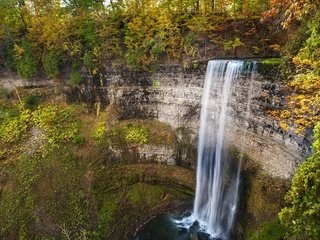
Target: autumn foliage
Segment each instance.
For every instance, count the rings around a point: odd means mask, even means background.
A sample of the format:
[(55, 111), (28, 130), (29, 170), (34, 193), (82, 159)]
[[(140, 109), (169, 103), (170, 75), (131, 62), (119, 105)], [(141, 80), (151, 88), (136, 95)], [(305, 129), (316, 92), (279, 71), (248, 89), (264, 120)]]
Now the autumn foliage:
[[(0, 21), (1, 59), (0, 64), (5, 62), (13, 70), (18, 72), (21, 77), (28, 78), (35, 76), (39, 73), (44, 73), (49, 77), (56, 77), (67, 66), (71, 67), (73, 63), (79, 66), (77, 70), (85, 68), (88, 74), (95, 78), (99, 78), (106, 68), (125, 65), (134, 70), (151, 70), (162, 60), (183, 62), (184, 64), (200, 57), (199, 47), (218, 43), (224, 45), (223, 39), (219, 38), (211, 32), (223, 29), (226, 22), (232, 20), (257, 18), (262, 13), (271, 9), (270, 0), (212, 0), (208, 1), (196, 0), (183, 0), (179, 1), (165, 0), (126, 0), (101, 1), (91, 0), (28, 0), (7, 0), (0, 2)], [(252, 31), (258, 30), (252, 26)], [(260, 47), (255, 51), (259, 53)]]
[(305, 1), (291, 1), (285, 3), (284, 14), (284, 18), (282, 24), (284, 27), (298, 29), (293, 35), (292, 42), (288, 42), (285, 51), (283, 52), (284, 58), (287, 62), (287, 65), (292, 65), (293, 67), (287, 78), (288, 78), (287, 85), (289, 93), (286, 99), (287, 106), (281, 110), (273, 110), (268, 112), (280, 120), (280, 126), (286, 131), (291, 131), (303, 135), (307, 129), (311, 129), (320, 119), (319, 115), (320, 111), (320, 44), (320, 5), (315, 1), (303, 0)]

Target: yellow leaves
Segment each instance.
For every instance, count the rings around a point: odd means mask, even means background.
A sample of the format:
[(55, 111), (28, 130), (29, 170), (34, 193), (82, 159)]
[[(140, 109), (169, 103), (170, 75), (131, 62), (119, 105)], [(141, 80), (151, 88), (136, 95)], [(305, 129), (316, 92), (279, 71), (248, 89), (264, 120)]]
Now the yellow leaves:
[(14, 44), (14, 49), (13, 47), (14, 54), (16, 58), (21, 58), (24, 52), (24, 49), (18, 45), (16, 44)]
[(276, 52), (280, 52), (281, 50), (281, 46), (278, 44), (272, 44), (268, 47), (270, 48), (274, 51)]
[[(310, 59), (308, 57), (304, 56), (305, 54), (303, 50), (301, 50), (301, 51), (298, 55), (293, 58), (293, 62), (298, 68), (303, 69), (307, 68), (311, 69), (315, 69), (320, 67), (320, 60)], [(320, 55), (320, 52), (316, 54)]]
[(288, 104), (289, 108), (294, 109), (293, 114), (291, 117), (293, 121), (293, 123), (296, 127), (298, 131), (302, 133), (306, 128), (310, 127), (314, 124), (320, 119), (319, 116), (317, 116), (320, 110), (320, 105), (317, 103), (319, 100), (317, 96), (307, 94), (303, 95), (299, 94), (301, 95), (294, 95), (290, 97), (290, 101)]
[(79, 54), (81, 51), (82, 44), (81, 43), (79, 40), (77, 40), (73, 42), (69, 47), (69, 49), (68, 49), (71, 56), (75, 56)]
[[(160, 56), (165, 52), (171, 57), (177, 57), (181, 55), (182, 45), (186, 43), (183, 41), (181, 32), (172, 18), (172, 12), (165, 8), (163, 12), (161, 7), (153, 7), (151, 5), (148, 7), (144, 7), (143, 11), (137, 12), (130, 20), (127, 25), (125, 40), (128, 50), (126, 56), (128, 64), (134, 68), (143, 68), (147, 69), (154, 63), (158, 61)], [(187, 53), (193, 56), (196, 52), (196, 46), (187, 47)]]
[(293, 62), (297, 67), (302, 68), (312, 68), (314, 64), (310, 59), (307, 59), (302, 56), (302, 53), (300, 53), (292, 59)]
[(287, 132), (287, 130), (288, 132), (290, 128), (286, 121), (280, 121), (280, 123), (279, 124), (282, 129)]
[(300, 74), (296, 75), (294, 80), (287, 85), (292, 89), (293, 93), (287, 99), (286, 109), (282, 110), (274, 110), (268, 111), (268, 114), (280, 120), (279, 126), (284, 130), (289, 131), (291, 125), (297, 134), (304, 134), (305, 130), (311, 127), (319, 121), (320, 121), (320, 77), (312, 73), (305, 74)]
[(291, 115), (291, 112), (287, 110), (283, 110), (282, 112), (281, 110), (280, 117), (280, 118), (284, 119), (288, 119)]
[[(296, 75), (293, 81), (288, 84), (295, 92), (305, 95), (305, 94), (312, 95), (316, 95), (320, 89), (320, 76), (318, 76), (312, 73), (309, 73), (305, 74), (300, 74)], [(304, 97), (302, 96), (297, 96), (298, 100), (300, 97), (300, 99)], [(307, 98), (305, 99), (309, 99), (311, 98)]]
[(303, 106), (306, 104), (304, 103), (310, 100), (305, 98), (307, 97), (306, 96), (301, 94), (299, 95), (295, 95), (290, 97), (290, 104), (294, 105), (298, 105)]
[(272, 116), (275, 117), (279, 117), (279, 111), (277, 110), (269, 110), (268, 109), (267, 114)]
[(29, 37), (34, 40), (34, 41), (43, 45), (50, 51), (60, 51), (65, 48), (68, 41), (68, 37), (70, 34), (70, 20), (68, 19), (68, 15), (61, 15), (61, 9), (53, 9), (50, 11), (46, 12), (46, 14), (35, 16), (31, 18), (28, 28), (29, 33)]
[(135, 17), (132, 21), (128, 23), (128, 33), (125, 39), (125, 42), (129, 49), (136, 50), (140, 48), (147, 48), (148, 42), (152, 39), (154, 34), (155, 22), (148, 16), (142, 15), (144, 16), (139, 16)]

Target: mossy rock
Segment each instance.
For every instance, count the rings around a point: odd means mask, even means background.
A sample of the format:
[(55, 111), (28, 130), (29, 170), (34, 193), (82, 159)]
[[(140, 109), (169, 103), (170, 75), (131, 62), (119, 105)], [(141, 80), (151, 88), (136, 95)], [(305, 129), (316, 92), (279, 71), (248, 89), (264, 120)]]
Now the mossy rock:
[(261, 224), (260, 228), (253, 230), (252, 228), (252, 232), (249, 232), (247, 238), (249, 240), (283, 240), (285, 236), (288, 231), (288, 229), (282, 225), (281, 224), (278, 218), (276, 218), (276, 219), (272, 221), (268, 221)]
[[(258, 229), (263, 228), (265, 223), (271, 223), (277, 219), (278, 214), (284, 206), (284, 197), (288, 189), (289, 181), (284, 179), (279, 178), (275, 178), (261, 172), (255, 168), (254, 171), (246, 170), (247, 183), (246, 190), (246, 210), (244, 223), (247, 235), (250, 235)], [(270, 231), (266, 229), (262, 231)], [(271, 227), (277, 227), (272, 225)], [(269, 226), (264, 226), (267, 228)]]
[[(144, 222), (153, 215), (163, 211), (173, 210), (172, 211), (182, 210), (179, 206), (192, 203), (193, 196), (193, 190), (187, 186), (193, 186), (194, 177), (192, 171), (186, 169), (175, 167), (159, 165), (143, 164), (133, 165), (114, 165), (109, 169), (105, 168), (98, 171), (96, 178), (93, 183), (93, 188), (97, 198), (104, 203), (98, 205), (99, 211), (99, 215), (104, 217), (109, 222), (105, 226), (109, 231), (104, 231), (106, 239), (125, 239), (129, 238), (139, 224)], [(110, 207), (106, 207), (105, 203), (110, 203), (110, 193), (113, 199)], [(185, 176), (180, 179), (180, 175)]]
[(258, 61), (258, 73), (265, 77), (265, 79), (267, 79), (274, 82), (280, 79), (281, 77), (281, 67), (283, 63), (283, 59), (281, 58), (268, 58)]

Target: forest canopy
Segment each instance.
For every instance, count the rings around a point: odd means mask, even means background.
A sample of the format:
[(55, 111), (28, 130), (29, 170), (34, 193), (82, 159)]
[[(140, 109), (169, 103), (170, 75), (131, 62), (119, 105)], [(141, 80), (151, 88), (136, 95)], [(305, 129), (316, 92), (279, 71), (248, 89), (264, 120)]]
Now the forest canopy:
[[(134, 70), (146, 70), (152, 68), (165, 55), (167, 59), (179, 60), (199, 57), (199, 43), (206, 44), (214, 44), (221, 41), (212, 31), (217, 30), (228, 20), (260, 18), (262, 16), (268, 16), (282, 8), (287, 1), (263, 0), (213, 0), (209, 1), (197, 0), (126, 0), (111, 1), (95, 0), (0, 0), (0, 38), (3, 58), (10, 68), (17, 71), (22, 78), (29, 78), (35, 76), (39, 71), (43, 72), (49, 77), (55, 77), (61, 72), (61, 66), (70, 66), (73, 75), (83, 66), (93, 75), (98, 75), (106, 66), (118, 66), (124, 63)], [(240, 40), (236, 37), (233, 41)], [(255, 31), (254, 26), (251, 31)]]

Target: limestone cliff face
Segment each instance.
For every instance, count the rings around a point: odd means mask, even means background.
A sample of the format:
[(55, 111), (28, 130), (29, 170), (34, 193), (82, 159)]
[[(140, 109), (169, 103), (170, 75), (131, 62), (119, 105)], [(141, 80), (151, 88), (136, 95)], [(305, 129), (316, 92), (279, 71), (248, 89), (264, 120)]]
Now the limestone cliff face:
[[(184, 128), (189, 130), (192, 144), (196, 147), (198, 134), (201, 102), (205, 73), (205, 66), (201, 66), (196, 69), (186, 71), (177, 65), (169, 67), (163, 67), (155, 73), (149, 75), (143, 74), (130, 75), (113, 73), (107, 76), (105, 86), (95, 87), (88, 85), (71, 94), (73, 100), (89, 99), (85, 96), (94, 96), (92, 102), (99, 101), (104, 105), (115, 104), (120, 110), (120, 118), (148, 118), (155, 119), (169, 124), (176, 129)], [(293, 134), (283, 132), (274, 119), (266, 114), (266, 109), (283, 104), (284, 97), (279, 83), (272, 82), (258, 74), (253, 79), (244, 76), (237, 84), (236, 89), (233, 93), (232, 104), (230, 111), (230, 127), (227, 132), (227, 140), (229, 144), (238, 148), (243, 148), (250, 160), (259, 165), (264, 172), (274, 177), (289, 178), (299, 164), (309, 153), (309, 142)], [(246, 117), (246, 110), (248, 88), (251, 88), (250, 115)], [(245, 132), (245, 138), (240, 137)], [(182, 159), (183, 162), (191, 159)]]
[[(63, 87), (67, 95), (67, 101), (74, 101), (85, 102), (94, 107), (101, 107), (116, 106), (119, 112), (119, 119), (141, 118), (146, 119), (154, 119), (167, 123), (183, 135), (177, 138), (186, 140), (196, 149), (199, 125), (201, 103), (205, 74), (206, 63), (194, 69), (185, 70), (180, 66), (163, 66), (154, 74), (124, 72), (110, 72), (104, 76), (104, 81), (95, 82), (91, 80), (84, 86), (76, 88)], [(252, 163), (258, 164), (264, 172), (274, 177), (289, 178), (302, 160), (309, 154), (309, 140), (302, 139), (293, 134), (283, 132), (274, 119), (266, 114), (267, 109), (283, 105), (284, 98), (280, 83), (273, 82), (258, 74), (252, 79), (245, 76), (237, 82), (236, 90), (233, 94), (229, 122), (230, 127), (227, 132), (227, 140), (229, 144), (239, 148), (243, 148)], [(170, 164), (195, 165), (195, 154), (191, 154), (185, 149), (181, 148), (175, 152), (158, 149), (158, 155), (167, 157), (168, 159), (159, 158), (159, 162), (166, 162)], [(251, 113), (246, 118), (247, 93), (250, 87), (252, 91), (250, 105)], [(64, 84), (60, 82), (42, 83), (40, 84), (59, 86)], [(149, 149), (141, 151), (142, 156), (150, 156)], [(245, 132), (246, 138), (240, 137)], [(23, 85), (28, 85), (25, 81)]]

